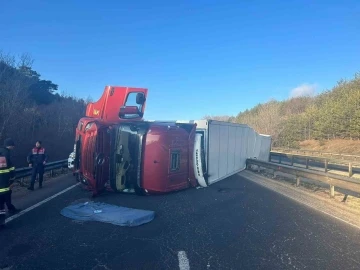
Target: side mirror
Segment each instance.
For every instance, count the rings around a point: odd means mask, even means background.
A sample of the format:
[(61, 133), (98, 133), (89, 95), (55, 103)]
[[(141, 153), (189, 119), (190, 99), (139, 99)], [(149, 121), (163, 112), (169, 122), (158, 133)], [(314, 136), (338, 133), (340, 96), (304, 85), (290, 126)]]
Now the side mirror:
[(141, 93), (137, 93), (136, 98), (136, 103), (140, 105), (144, 104), (146, 100), (146, 98), (144, 94), (145, 93), (139, 92)]

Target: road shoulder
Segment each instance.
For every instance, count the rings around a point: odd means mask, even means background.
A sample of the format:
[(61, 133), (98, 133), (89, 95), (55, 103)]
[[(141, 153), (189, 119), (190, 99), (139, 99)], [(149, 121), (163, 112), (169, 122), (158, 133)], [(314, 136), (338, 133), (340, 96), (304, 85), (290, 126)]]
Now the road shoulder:
[(252, 182), (278, 193), (295, 201), (302, 204), (312, 208), (325, 214), (341, 221), (359, 229), (360, 229), (360, 221), (359, 216), (360, 212), (359, 210), (351, 209), (345, 205), (342, 205), (342, 203), (330, 198), (325, 198), (314, 193), (309, 190), (302, 188), (297, 187), (288, 183), (278, 181), (261, 175), (262, 174), (251, 172), (247, 170), (239, 173), (239, 175), (243, 177)]
[(23, 210), (36, 204), (56, 194), (77, 183), (74, 177), (72, 177), (71, 173), (67, 173), (53, 178), (47, 179), (44, 181), (42, 190), (38, 188), (38, 182), (36, 182), (34, 191), (30, 191), (25, 187), (15, 186), (13, 189), (12, 198), (12, 202), (16, 208)]

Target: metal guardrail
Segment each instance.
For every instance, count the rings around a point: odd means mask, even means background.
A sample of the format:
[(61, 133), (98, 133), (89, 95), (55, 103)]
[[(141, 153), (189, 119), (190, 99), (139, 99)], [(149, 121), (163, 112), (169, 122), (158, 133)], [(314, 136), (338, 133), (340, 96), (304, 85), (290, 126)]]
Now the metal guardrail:
[[(45, 171), (51, 171), (57, 169), (63, 168), (67, 168), (68, 162), (68, 161), (66, 158), (65, 160), (61, 160), (47, 163), (45, 166)], [(32, 168), (30, 167), (25, 167), (23, 168), (15, 169), (16, 175), (15, 179), (19, 179), (31, 176), (32, 172)]]
[(290, 154), (272, 151), (270, 153), (270, 157), (269, 161), (272, 162), (274, 157), (277, 157), (276, 163), (281, 164), (286, 158), (292, 167), (294, 163), (306, 165), (305, 166), (307, 170), (311, 167), (323, 168), (325, 173), (330, 169), (339, 171), (348, 172), (349, 177), (352, 177), (354, 173), (360, 173), (360, 164), (359, 162), (340, 160), (323, 157), (318, 157), (302, 155)]
[(334, 190), (335, 186), (343, 189), (359, 193), (360, 195), (360, 180), (356, 180), (352, 178), (338, 175), (334, 174), (317, 171), (312, 171), (307, 169), (290, 166), (289, 165), (277, 164), (270, 162), (266, 162), (255, 159), (247, 159), (246, 163), (248, 169), (250, 165), (257, 165), (259, 171), (261, 167), (271, 169), (275, 171), (278, 171), (296, 176), (296, 186), (300, 186), (301, 177), (305, 178), (319, 181), (330, 185), (330, 197), (334, 198)]

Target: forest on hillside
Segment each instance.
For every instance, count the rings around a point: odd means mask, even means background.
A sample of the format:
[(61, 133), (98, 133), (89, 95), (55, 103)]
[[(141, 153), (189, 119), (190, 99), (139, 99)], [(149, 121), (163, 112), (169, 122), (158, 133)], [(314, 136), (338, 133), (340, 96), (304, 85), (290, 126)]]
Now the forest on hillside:
[(236, 116), (204, 116), (205, 119), (216, 119), (220, 120), (247, 124), (260, 133), (272, 135), (273, 139), (273, 146), (278, 147), (284, 147), (297, 148), (302, 141), (316, 140), (323, 144), (329, 140), (341, 139), (342, 140), (360, 140), (360, 73), (356, 73), (353, 79), (347, 80), (342, 79), (331, 89), (323, 92), (315, 96), (305, 96), (293, 98), (282, 101), (271, 100), (268, 102), (258, 105), (251, 109), (241, 112)]
[(15, 165), (19, 167), (26, 165), (26, 157), (37, 140), (41, 140), (49, 156), (49, 161), (55, 161), (61, 159), (66, 159), (72, 151), (74, 144), (75, 129), (79, 119), (84, 115), (87, 102), (83, 99), (79, 99), (63, 93), (58, 93), (58, 85), (50, 80), (42, 79), (40, 74), (32, 68), (34, 62), (29, 55), (25, 54), (18, 57), (6, 54), (0, 52), (0, 145), (7, 138), (11, 138), (15, 141), (16, 147), (13, 153)]

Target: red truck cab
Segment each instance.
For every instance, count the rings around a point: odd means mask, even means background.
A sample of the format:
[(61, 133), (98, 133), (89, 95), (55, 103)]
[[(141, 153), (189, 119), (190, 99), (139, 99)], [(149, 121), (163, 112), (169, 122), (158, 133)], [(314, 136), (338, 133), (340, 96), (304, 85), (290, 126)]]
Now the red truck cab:
[(80, 181), (92, 190), (101, 190), (102, 184), (102, 179), (108, 179), (109, 171), (104, 169), (109, 163), (108, 153), (110, 152), (108, 141), (109, 141), (109, 125), (105, 124), (97, 119), (86, 117), (81, 119), (80, 120), (76, 131), (75, 150), (75, 161), (74, 168), (78, 181)]
[(122, 191), (126, 189), (132, 189), (139, 194), (145, 194), (164, 193), (187, 188), (190, 186), (196, 186), (196, 179), (194, 173), (192, 158), (193, 154), (196, 124), (168, 124), (153, 122), (138, 123), (121, 123), (112, 127), (111, 132), (110, 179), (111, 188), (115, 191)]
[(104, 90), (103, 94), (97, 102), (87, 104), (86, 115), (88, 117), (99, 119), (106, 123), (116, 123), (128, 120), (135, 121), (143, 121), (143, 117), (145, 109), (145, 106), (147, 95), (148, 90), (144, 88), (124, 87), (106, 86)]
[(106, 189), (114, 191), (133, 191), (139, 194), (145, 194), (164, 193), (183, 189), (197, 185), (193, 165), (193, 156), (196, 127), (195, 123), (145, 122), (143, 118), (147, 93), (147, 89), (141, 88), (115, 87), (106, 86), (102, 96), (98, 101), (87, 106), (86, 117), (80, 119), (76, 132), (75, 170), (79, 180), (95, 195)]
[(109, 178), (110, 142), (110, 129), (112, 125), (123, 122), (132, 122), (143, 121), (147, 93), (147, 89), (143, 88), (122, 87), (110, 86), (106, 86), (102, 96), (97, 102), (89, 103), (86, 109), (86, 117), (80, 119), (76, 130), (74, 172), (78, 180), (85, 184), (88, 188), (93, 191), (94, 195), (103, 190), (107, 185), (103, 183), (108, 182)]
[(142, 178), (139, 186), (147, 193), (162, 193), (175, 191), (187, 188), (191, 186), (194, 187), (198, 184), (194, 174), (192, 158), (194, 149), (194, 143), (196, 128), (196, 124), (177, 124), (169, 125), (157, 123), (152, 123), (146, 137), (143, 151)]

